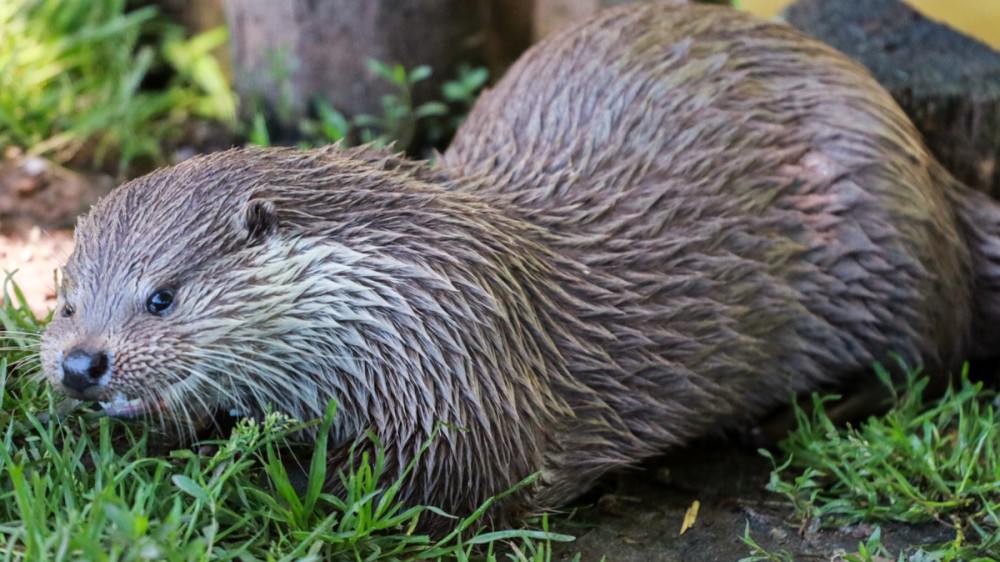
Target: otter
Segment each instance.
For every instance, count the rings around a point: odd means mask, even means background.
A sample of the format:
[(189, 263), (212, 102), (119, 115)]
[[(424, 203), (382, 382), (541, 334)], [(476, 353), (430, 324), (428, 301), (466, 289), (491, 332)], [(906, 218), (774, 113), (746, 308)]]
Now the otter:
[[(1000, 323), (1000, 206), (954, 180), (931, 156), (903, 112), (863, 69), (837, 52), (785, 26), (716, 6), (624, 5), (535, 45), (479, 102), (437, 163), (413, 162), (377, 148), (239, 149), (201, 156), (124, 184), (79, 220), (74, 251), (63, 269), (57, 311), (41, 342), (42, 369), (52, 383), (73, 397), (102, 402), (110, 415), (186, 425), (223, 406), (256, 416), (268, 405), (303, 420), (320, 417), (330, 399), (340, 404), (330, 435), (333, 467), (369, 431), (382, 443), (390, 475), (412, 463), (401, 497), (463, 515), (534, 473), (538, 479), (493, 503), (487, 515), (495, 525), (570, 501), (606, 473), (720, 429), (745, 426), (803, 391), (870, 384), (873, 363), (897, 356), (909, 365), (945, 375), (966, 359), (995, 354)], [(419, 459), (417, 453), (438, 427), (440, 431)]]

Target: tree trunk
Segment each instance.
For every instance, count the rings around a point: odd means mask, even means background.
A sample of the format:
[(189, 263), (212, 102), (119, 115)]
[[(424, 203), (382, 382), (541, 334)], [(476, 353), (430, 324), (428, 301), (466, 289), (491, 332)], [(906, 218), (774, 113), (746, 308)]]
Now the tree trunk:
[(419, 65), (429, 65), (434, 70), (431, 78), (418, 84), (413, 92), (415, 104), (440, 97), (441, 83), (454, 76), (458, 62), (483, 64), (486, 39), (483, 0), (226, 0), (231, 52), (236, 89), (243, 101), (259, 99), (292, 125), (298, 117), (308, 112), (310, 100), (320, 95), (344, 114), (381, 113), (381, 96), (393, 90), (389, 84), (369, 72), (367, 65), (369, 59), (402, 64), (409, 70)]
[(927, 19), (899, 0), (800, 0), (786, 10), (785, 18), (793, 26), (835, 47), (867, 67), (881, 84), (889, 91), (922, 133), (932, 153), (957, 178), (972, 187), (996, 197), (1000, 194), (1000, 54), (986, 45), (947, 26)]

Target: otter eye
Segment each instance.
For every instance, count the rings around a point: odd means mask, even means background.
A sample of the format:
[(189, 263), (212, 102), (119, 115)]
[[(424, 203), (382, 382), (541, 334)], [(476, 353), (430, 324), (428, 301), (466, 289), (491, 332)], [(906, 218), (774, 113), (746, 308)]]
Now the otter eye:
[(149, 312), (155, 315), (163, 315), (167, 313), (173, 304), (175, 295), (173, 291), (168, 289), (158, 289), (150, 295), (145, 306)]
[(65, 304), (60, 312), (63, 317), (71, 317), (75, 314), (75, 310), (73, 306), (69, 304)]

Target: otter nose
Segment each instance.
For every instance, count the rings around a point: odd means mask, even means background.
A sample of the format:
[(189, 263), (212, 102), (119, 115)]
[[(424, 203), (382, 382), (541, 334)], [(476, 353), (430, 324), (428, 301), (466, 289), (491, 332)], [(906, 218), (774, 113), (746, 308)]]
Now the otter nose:
[(75, 348), (63, 360), (63, 376), (62, 383), (68, 388), (80, 392), (97, 384), (99, 379), (107, 372), (109, 363), (108, 355), (102, 351), (93, 352)]

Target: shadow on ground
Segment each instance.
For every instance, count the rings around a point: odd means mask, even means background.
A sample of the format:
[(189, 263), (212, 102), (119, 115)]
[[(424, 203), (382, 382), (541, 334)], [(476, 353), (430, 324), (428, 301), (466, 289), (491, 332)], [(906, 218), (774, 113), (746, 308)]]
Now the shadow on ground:
[[(790, 504), (782, 497), (765, 490), (771, 469), (770, 461), (751, 448), (720, 441), (708, 441), (676, 452), (605, 484), (604, 491), (589, 498), (590, 506), (582, 508), (567, 521), (558, 521), (553, 530), (577, 536), (577, 540), (556, 546), (553, 560), (569, 561), (579, 552), (581, 560), (636, 561), (734, 561), (751, 555), (751, 549), (741, 539), (749, 522), (749, 534), (757, 544), (771, 552), (788, 551), (794, 560), (840, 560), (839, 553), (858, 553), (858, 545), (870, 537), (873, 527), (864, 525), (800, 533), (800, 522), (792, 520), (793, 512)], [(954, 538), (954, 530), (942, 524), (916, 526), (884, 524), (880, 542), (895, 555), (913, 545), (945, 542)], [(696, 500), (701, 504), (694, 525), (683, 534), (679, 533), (687, 510)]]

